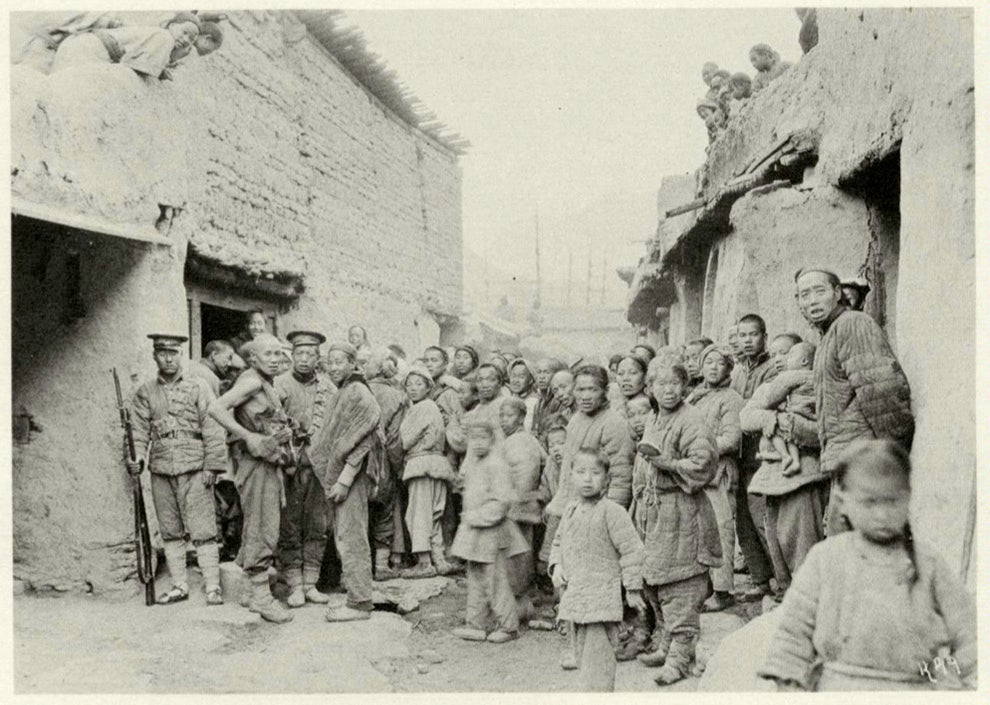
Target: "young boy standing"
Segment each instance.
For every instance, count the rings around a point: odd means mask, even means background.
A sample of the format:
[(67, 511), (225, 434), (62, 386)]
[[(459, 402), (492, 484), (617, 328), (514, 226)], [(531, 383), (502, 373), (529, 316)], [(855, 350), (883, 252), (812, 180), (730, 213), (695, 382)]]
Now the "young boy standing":
[(530, 552), (514, 557), (510, 562), (510, 581), (516, 598), (521, 621), (534, 611), (527, 593), (533, 578), (535, 556), (532, 550), (534, 542), (534, 527), (541, 519), (537, 496), (540, 484), (543, 459), (543, 449), (535, 437), (523, 428), (528, 408), (521, 398), (511, 397), (503, 401), (500, 410), (500, 424), (505, 437), (502, 447), (502, 454), (508, 466), (518, 500), (510, 513), (530, 547)]
[[(516, 498), (508, 468), (495, 445), (495, 426), (488, 417), (468, 415), (465, 421), (468, 428), (468, 461), (464, 466), (463, 514), (450, 553), (467, 561), (466, 574), (468, 585), (465, 626), (453, 630), (454, 635), (465, 640), (501, 643), (516, 638), (518, 630), (517, 609), (509, 579), (508, 564), (511, 558), (529, 550), (526, 540), (508, 514)], [(495, 617), (496, 629), (486, 632), (488, 611)]]
[(607, 468), (605, 460), (594, 450), (580, 450), (573, 459), (572, 476), (579, 499), (565, 509), (558, 532), (555, 536), (550, 561), (550, 573), (555, 586), (563, 590), (558, 617), (573, 622), (572, 641), (580, 673), (580, 684), (583, 691), (610, 692), (614, 690), (617, 634), (623, 615), (621, 586), (625, 586), (627, 603), (634, 608), (643, 611), (642, 580), (643, 546), (626, 511), (619, 505), (605, 498)]

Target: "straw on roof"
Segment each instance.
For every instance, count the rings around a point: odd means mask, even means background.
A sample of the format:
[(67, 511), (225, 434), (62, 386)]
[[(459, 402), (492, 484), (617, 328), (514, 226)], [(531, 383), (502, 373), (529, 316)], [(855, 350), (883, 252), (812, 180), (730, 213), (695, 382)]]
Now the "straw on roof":
[(399, 79), (395, 71), (388, 68), (383, 60), (369, 49), (362, 33), (357, 27), (344, 27), (344, 12), (340, 10), (320, 10), (316, 11), (295, 11), (295, 15), (306, 27), (309, 32), (347, 71), (400, 119), (421, 131), (456, 154), (462, 155), (470, 145), (468, 141), (439, 120)]

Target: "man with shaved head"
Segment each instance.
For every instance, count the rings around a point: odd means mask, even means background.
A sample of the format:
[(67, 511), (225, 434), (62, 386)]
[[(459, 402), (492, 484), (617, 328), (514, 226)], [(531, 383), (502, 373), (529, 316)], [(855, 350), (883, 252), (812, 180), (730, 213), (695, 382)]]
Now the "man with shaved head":
[(242, 543), (237, 562), (248, 576), (251, 584), (250, 610), (260, 614), (265, 620), (276, 623), (290, 622), (293, 616), (274, 599), (268, 581), (268, 570), (273, 564), (278, 545), (281, 514), (282, 470), (292, 462), (289, 444), (292, 435), (286, 414), (273, 384), (283, 354), (281, 341), (269, 334), (262, 333), (241, 347), (251, 367), (238, 377), (231, 389), (210, 404), (209, 413), (236, 441), (233, 445), (237, 468), (235, 479), (240, 494), (244, 518)]

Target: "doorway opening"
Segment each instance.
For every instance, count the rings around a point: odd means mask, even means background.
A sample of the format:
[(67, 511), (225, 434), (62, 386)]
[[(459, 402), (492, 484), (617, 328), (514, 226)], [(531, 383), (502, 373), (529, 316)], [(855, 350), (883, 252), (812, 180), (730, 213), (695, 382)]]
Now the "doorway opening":
[(186, 285), (189, 319), (190, 357), (194, 359), (200, 358), (207, 343), (214, 340), (224, 340), (232, 343), (236, 349), (240, 342), (246, 341), (248, 317), (251, 311), (260, 310), (265, 316), (269, 332), (278, 336), (278, 310), (272, 302), (224, 293), (187, 281)]
[(897, 149), (876, 162), (871, 164), (840, 185), (845, 190), (863, 199), (868, 209), (870, 237), (866, 260), (857, 274), (867, 280), (871, 289), (865, 300), (864, 311), (868, 313), (885, 329), (892, 346), (896, 346), (896, 295), (898, 280), (900, 241), (900, 195), (901, 175), (900, 150)]

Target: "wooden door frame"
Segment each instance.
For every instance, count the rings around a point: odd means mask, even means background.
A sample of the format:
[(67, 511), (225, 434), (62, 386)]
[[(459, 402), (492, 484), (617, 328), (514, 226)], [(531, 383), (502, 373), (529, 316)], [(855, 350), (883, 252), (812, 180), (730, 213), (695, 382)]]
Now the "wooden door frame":
[(198, 359), (203, 346), (201, 324), (201, 303), (247, 312), (254, 309), (262, 310), (269, 321), (272, 333), (278, 336), (278, 316), (281, 311), (278, 305), (269, 300), (221, 291), (205, 285), (188, 282), (185, 285), (188, 312), (189, 332), (189, 359)]

